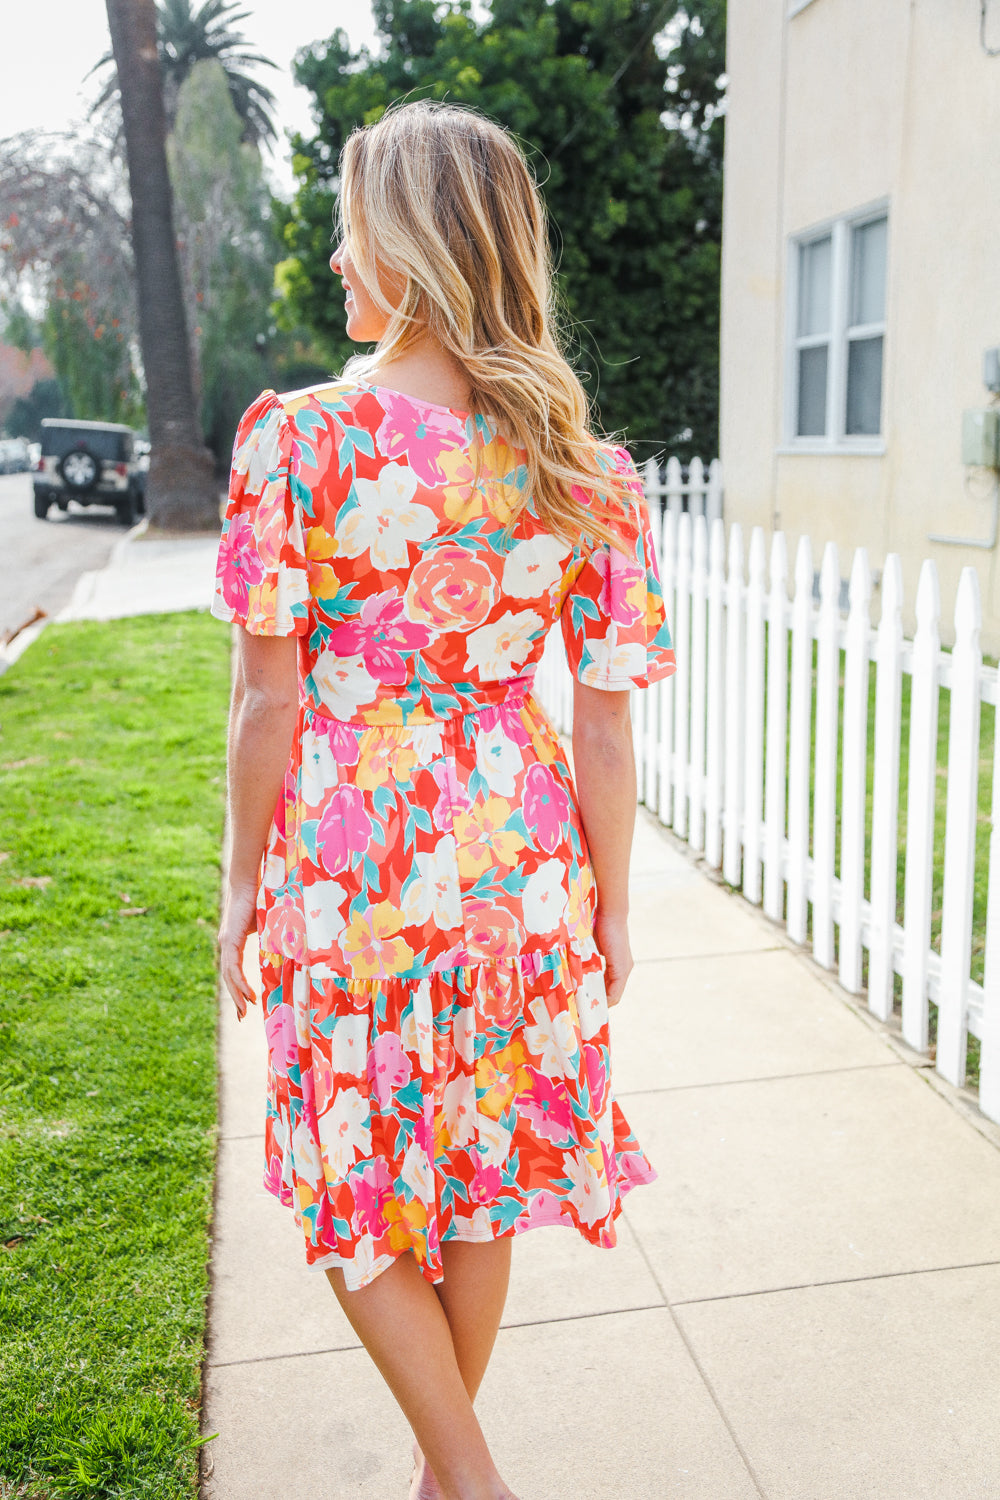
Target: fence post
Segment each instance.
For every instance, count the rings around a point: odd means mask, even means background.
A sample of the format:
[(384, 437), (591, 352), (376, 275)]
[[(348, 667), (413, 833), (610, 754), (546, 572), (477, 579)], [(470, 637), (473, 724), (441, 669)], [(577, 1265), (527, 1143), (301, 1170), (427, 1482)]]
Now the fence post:
[(703, 516), (705, 512), (706, 484), (702, 460), (696, 456), (690, 462), (688, 472), (688, 509), (692, 517)]
[(870, 886), (871, 934), (869, 947), (868, 1008), (882, 1020), (889, 1020), (893, 1011), (894, 979), (893, 948), (896, 908), (898, 853), (898, 808), (901, 710), (902, 606), (902, 575), (899, 555), (891, 553), (885, 560), (881, 584), (881, 615), (877, 638), (872, 837)]
[(770, 566), (770, 586), (767, 609), (768, 636), (767, 641), (766, 750), (764, 840), (764, 912), (778, 922), (783, 916), (783, 858), (785, 831), (786, 754), (788, 661), (787, 656), (787, 552), (784, 534), (776, 531), (772, 539)]
[(795, 591), (792, 615), (792, 651), (789, 732), (787, 931), (794, 942), (804, 945), (807, 935), (807, 872), (809, 849), (809, 810), (812, 710), (813, 606), (813, 564), (811, 546), (807, 536), (801, 536), (797, 549), (795, 568)]
[(835, 853), (839, 675), (840, 664), (839, 611), (840, 578), (838, 553), (835, 544), (827, 543), (821, 565), (817, 660), (815, 773), (813, 841), (813, 950), (816, 961), (829, 970), (834, 966), (833, 920), (833, 884)]
[(866, 549), (856, 548), (849, 590), (850, 607), (847, 625), (844, 682), (839, 948), (839, 983), (852, 995), (860, 992), (862, 975), (861, 918), (864, 895), (867, 770), (867, 740), (871, 579)]
[(708, 484), (706, 496), (706, 517), (710, 527), (723, 516), (723, 494), (722, 469), (720, 460), (716, 458), (710, 461), (708, 476)]
[[(676, 673), (660, 682), (658, 748), (658, 792), (657, 815), (661, 825), (670, 826), (672, 819), (673, 793), (673, 745), (675, 685)], [(661, 541), (661, 577), (667, 621), (676, 647), (676, 597), (677, 517), (673, 512), (665, 511), (662, 516)]]
[(972, 567), (962, 568), (955, 608), (955, 646), (952, 650), (943, 905), (941, 943), (941, 983), (939, 997), (936, 1070), (956, 1087), (965, 1084), (967, 1035), (967, 997), (970, 974), (979, 757), (980, 702), (978, 685), (983, 662), (979, 643), (981, 612), (977, 574)]
[(679, 516), (683, 509), (683, 481), (680, 463), (676, 456), (672, 456), (667, 459), (665, 479), (666, 504), (669, 511)]
[(979, 1107), (988, 1118), (1000, 1123), (1000, 703), (994, 711), (994, 748), (987, 909), (979, 1090)]
[(703, 514), (697, 514), (693, 521), (691, 681), (690, 758), (688, 840), (693, 850), (700, 851), (704, 848), (704, 822), (707, 667), (707, 630), (706, 607), (708, 577), (707, 572), (707, 525)]
[(730, 528), (726, 605), (726, 721), (723, 824), (724, 834), (724, 878), (733, 887), (741, 883), (742, 839), (744, 703), (743, 620), (744, 595), (742, 531), (738, 522)]
[(911, 661), (910, 731), (908, 761), (902, 1014), (903, 1039), (918, 1052), (926, 1053), (929, 1045), (928, 960), (930, 946), (938, 719), (938, 674), (940, 598), (936, 568), (931, 560), (925, 560), (920, 572), (916, 602), (916, 626)]
[(709, 552), (706, 739), (705, 806), (705, 852), (708, 865), (718, 870), (722, 860), (723, 751), (726, 726), (723, 645), (724, 641), (725, 529), (721, 517), (716, 517), (711, 523)]
[(691, 665), (690, 654), (691, 622), (690, 588), (691, 578), (691, 516), (685, 511), (679, 516), (678, 525), (676, 628), (675, 721), (673, 766), (674, 779), (673, 830), (683, 839), (687, 834), (687, 789), (688, 779)]
[(743, 891), (748, 900), (758, 905), (761, 899), (761, 843), (763, 799), (765, 555), (764, 534), (760, 527), (752, 530), (749, 554), (746, 617), (746, 640), (744, 822), (743, 838), (744, 846)]

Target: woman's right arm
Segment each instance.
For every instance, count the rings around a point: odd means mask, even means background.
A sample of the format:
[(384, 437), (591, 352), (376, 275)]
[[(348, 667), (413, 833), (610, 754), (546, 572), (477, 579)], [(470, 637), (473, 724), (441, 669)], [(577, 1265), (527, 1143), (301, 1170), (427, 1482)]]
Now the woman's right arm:
[(609, 1006), (619, 1002), (633, 964), (628, 935), (628, 874), (637, 798), (636, 778), (628, 691), (605, 691), (574, 682), (574, 706), (572, 739), (575, 782), (580, 813), (594, 871), (597, 899), (594, 937), (606, 963), (605, 978)]

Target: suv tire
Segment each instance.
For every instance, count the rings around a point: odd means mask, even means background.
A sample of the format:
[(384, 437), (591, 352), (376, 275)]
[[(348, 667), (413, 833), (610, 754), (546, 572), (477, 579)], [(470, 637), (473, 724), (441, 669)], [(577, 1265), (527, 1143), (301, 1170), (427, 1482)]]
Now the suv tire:
[(135, 525), (142, 512), (139, 498), (135, 491), (130, 489), (124, 496), (114, 503), (119, 521), (129, 527)]
[(86, 446), (70, 449), (58, 463), (57, 470), (70, 492), (79, 495), (87, 493), (95, 487), (101, 477), (102, 467), (101, 462)]
[(50, 496), (44, 492), (40, 492), (36, 490), (34, 493), (34, 512), (36, 519), (46, 520), (51, 502)]

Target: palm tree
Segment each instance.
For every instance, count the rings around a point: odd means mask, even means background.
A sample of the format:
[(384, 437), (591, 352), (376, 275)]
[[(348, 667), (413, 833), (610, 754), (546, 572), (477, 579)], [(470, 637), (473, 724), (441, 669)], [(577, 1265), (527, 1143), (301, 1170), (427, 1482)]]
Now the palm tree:
[(219, 521), (219, 505), (211, 458), (203, 440), (192, 381), (192, 370), (173, 220), (172, 195), (166, 156), (166, 124), (162, 76), (157, 53), (155, 0), (106, 0), (116, 74), (120, 85), (121, 107), (132, 202), (132, 235), (137, 283), (140, 339), (147, 386), (147, 408), (152, 445), (147, 500), (151, 521), (169, 530), (216, 528)]
[[(271, 113), (276, 102), (273, 93), (244, 70), (260, 66), (277, 67), (271, 59), (247, 49), (245, 35), (232, 29), (251, 14), (239, 8), (238, 0), (205, 0), (197, 9), (193, 0), (158, 0), (156, 7), (157, 39), (168, 131), (173, 125), (180, 87), (197, 61), (214, 58), (223, 66), (233, 104), (244, 126), (244, 139), (257, 146), (277, 140), (277, 132)], [(106, 108), (119, 98), (119, 85), (112, 52), (105, 54), (91, 71), (111, 66), (113, 70), (93, 107), (94, 113)]]

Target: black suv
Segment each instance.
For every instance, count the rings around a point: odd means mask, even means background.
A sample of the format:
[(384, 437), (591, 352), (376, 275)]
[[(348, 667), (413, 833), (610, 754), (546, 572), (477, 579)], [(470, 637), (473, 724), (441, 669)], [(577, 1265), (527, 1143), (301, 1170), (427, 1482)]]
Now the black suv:
[(90, 421), (46, 418), (41, 421), (41, 453), (33, 479), (35, 516), (45, 519), (53, 501), (65, 512), (70, 498), (83, 505), (97, 504), (114, 506), (121, 521), (130, 526), (145, 512), (145, 485), (148, 462), (140, 451), (146, 447), (126, 425)]

